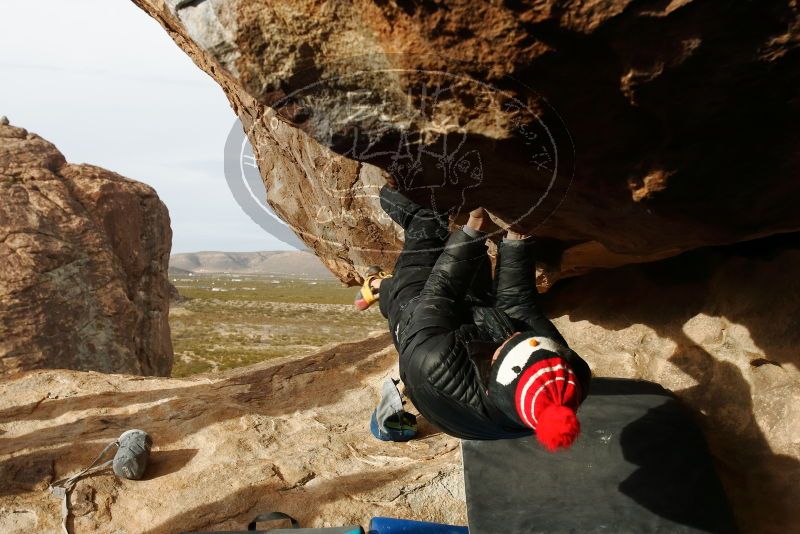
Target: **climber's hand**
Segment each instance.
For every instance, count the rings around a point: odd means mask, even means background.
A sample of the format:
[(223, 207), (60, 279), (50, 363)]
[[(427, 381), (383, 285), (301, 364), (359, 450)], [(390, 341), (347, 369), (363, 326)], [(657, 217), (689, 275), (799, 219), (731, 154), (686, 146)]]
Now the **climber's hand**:
[(513, 240), (517, 240), (529, 238), (530, 234), (527, 234), (519, 232), (518, 232), (509, 228), (507, 231), (506, 235), (506, 239)]
[(469, 219), (465, 225), (477, 231), (482, 232), (486, 232), (489, 226), (490, 222), (488, 215), (483, 208), (480, 207), (470, 212)]
[(387, 174), (386, 179), (386, 185), (390, 188), (396, 190), (398, 189), (397, 181), (391, 174)]

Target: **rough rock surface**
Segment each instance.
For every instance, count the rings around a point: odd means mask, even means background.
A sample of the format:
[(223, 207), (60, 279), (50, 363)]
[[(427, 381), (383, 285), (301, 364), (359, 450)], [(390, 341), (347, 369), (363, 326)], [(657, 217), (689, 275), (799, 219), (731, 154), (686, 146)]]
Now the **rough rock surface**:
[(133, 0), (163, 25), (180, 47), (223, 87), (250, 138), (274, 209), (344, 282), (358, 280), (357, 270), (373, 263), (388, 265), (398, 245), (397, 232), (380, 215), (374, 196), (387, 169), (400, 178), (419, 200), (462, 211), (477, 204), (485, 205), (500, 224), (514, 223), (552, 239), (551, 277), (660, 258), (705, 245), (728, 243), (800, 228), (800, 212), (795, 207), (799, 192), (800, 146), (796, 124), (800, 118), (800, 5), (794, 0), (742, 2), (675, 0), (665, 2), (618, 0), (599, 2), (380, 2), (373, 0), (346, 2), (239, 0)]
[[(361, 342), (340, 345), (305, 358), (274, 360), (238, 370), (183, 379), (148, 379), (74, 372), (35, 371), (0, 383), (0, 480), (0, 526), (2, 532), (50, 531), (58, 518), (57, 503), (42, 490), (53, 477), (60, 477), (91, 461), (96, 450), (128, 428), (139, 427), (153, 433), (155, 467), (145, 482), (119, 481), (110, 476), (96, 476), (78, 485), (78, 532), (166, 532), (241, 526), (258, 511), (280, 509), (298, 516), (307, 526), (365, 521), (369, 516), (378, 514), (463, 523), (465, 513), (457, 442), (421, 423), (422, 439), (404, 444), (380, 443), (369, 436), (366, 422), (377, 398), (378, 386), (386, 376), (397, 376), (397, 357), (387, 333)], [(800, 266), (800, 241), (762, 244), (733, 252), (700, 251), (662, 262), (595, 273), (561, 283), (545, 298), (549, 311), (572, 347), (586, 358), (597, 375), (648, 379), (669, 387), (693, 409), (705, 431), (743, 533), (782, 533), (800, 530), (796, 504), (800, 498), (800, 407), (799, 308), (797, 270)]]
[(169, 375), (172, 365), (172, 350), (168, 320), (168, 286), (167, 271), (171, 240), (169, 213), (152, 188), (95, 166), (68, 164), (56, 147), (42, 138), (14, 126), (0, 125), (0, 314), (0, 374), (36, 368), (66, 368), (128, 374)]
[(794, 532), (800, 530), (800, 519), (795, 508), (800, 499), (800, 344), (800, 282), (795, 274), (800, 268), (800, 236), (792, 235), (737, 245), (734, 251), (704, 250), (655, 263), (593, 273), (557, 284), (546, 297), (552, 318), (572, 347), (589, 361), (595, 373), (605, 376), (641, 378), (659, 383), (673, 391), (691, 407), (705, 431), (742, 532)]
[(279, 509), (294, 516), (305, 526), (331, 526), (367, 522), (372, 515), (408, 516), (465, 524), (465, 507), (458, 441), (421, 424), (421, 439), (403, 444), (386, 444), (369, 435), (368, 422), (384, 377), (397, 375), (396, 358), (388, 333), (359, 342), (341, 345), (301, 359), (280, 359), (215, 375), (198, 375), (188, 379), (138, 378), (63, 371), (34, 371), (0, 384), (0, 477), (0, 531), (7, 533), (57, 532), (60, 504), (44, 490), (53, 478), (64, 476), (88, 464), (104, 445), (129, 428), (143, 428), (153, 436), (154, 450), (146, 481), (125, 481), (108, 474), (94, 476), (79, 483), (72, 496), (76, 507), (75, 532), (175, 533), (188, 530), (241, 529), (257, 513)]

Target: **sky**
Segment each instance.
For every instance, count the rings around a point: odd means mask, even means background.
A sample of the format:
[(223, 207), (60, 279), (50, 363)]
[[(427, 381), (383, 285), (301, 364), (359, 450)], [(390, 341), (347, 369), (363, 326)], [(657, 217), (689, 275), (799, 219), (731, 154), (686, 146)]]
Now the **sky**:
[(207, 250), (239, 251), (282, 250), (292, 248), (265, 232), (241, 210), (227, 187), (223, 172), (223, 152), (226, 138), (237, 120), (221, 89), (176, 46), (159, 24), (128, 0), (0, 0), (0, 73), (0, 115), (7, 115), (12, 125), (23, 127), (54, 143), (71, 163), (91, 163), (153, 186), (170, 211), (173, 233), (173, 253)]

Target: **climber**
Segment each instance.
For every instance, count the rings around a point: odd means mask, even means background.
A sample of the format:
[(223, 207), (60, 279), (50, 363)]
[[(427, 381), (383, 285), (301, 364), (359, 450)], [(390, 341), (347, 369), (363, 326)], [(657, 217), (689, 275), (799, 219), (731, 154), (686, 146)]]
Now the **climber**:
[(380, 190), (380, 203), (385, 212), (405, 230), (405, 243), (392, 275), (372, 267), (355, 301), (356, 308), (365, 309), (377, 301), (387, 321), (400, 357), (400, 374), (408, 397), (425, 418), (448, 434), (465, 439), (510, 439), (534, 432), (547, 450), (570, 447), (581, 429), (575, 412), (587, 394), (591, 373), (585, 361), (572, 351), (554, 325), (540, 312), (535, 281), (534, 239), (509, 230), (500, 245), (494, 285), (485, 245), (488, 217), (480, 207), (472, 212), (466, 225), (449, 235), (447, 219), (409, 200), (390, 183)]

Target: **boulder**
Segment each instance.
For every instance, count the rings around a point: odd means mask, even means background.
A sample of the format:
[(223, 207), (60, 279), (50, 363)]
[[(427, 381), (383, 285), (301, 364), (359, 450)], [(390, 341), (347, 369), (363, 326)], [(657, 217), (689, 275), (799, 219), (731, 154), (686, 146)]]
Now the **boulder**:
[(129, 374), (169, 376), (172, 365), (172, 348), (168, 321), (169, 289), (167, 271), (171, 240), (169, 213), (152, 188), (95, 166), (69, 164), (53, 144), (21, 128), (0, 124), (0, 250), (0, 375), (36, 368), (65, 368)]
[(59, 502), (46, 491), (48, 484), (89, 464), (103, 447), (129, 428), (140, 428), (152, 435), (154, 447), (144, 481), (130, 481), (114, 477), (110, 470), (80, 481), (72, 494), (75, 532), (168, 534), (193, 530), (242, 529), (257, 513), (278, 510), (296, 517), (303, 526), (365, 525), (372, 516), (418, 517), (465, 525), (465, 505), (458, 442), (421, 421), (419, 440), (400, 444), (380, 442), (369, 433), (369, 417), (377, 402), (380, 383), (388, 376), (397, 376), (397, 356), (388, 333), (362, 341), (336, 346), (306, 357), (273, 359), (250, 367), (180, 379), (129, 377), (88, 372), (37, 370), (0, 383), (0, 475), (4, 482), (0, 491), (0, 531), (6, 533), (57, 532), (60, 519)]
[(133, 0), (164, 27), (179, 46), (223, 88), (249, 137), (273, 208), (342, 281), (355, 283), (367, 264), (390, 265), (400, 242), (397, 230), (383, 216), (374, 197), (389, 172), (419, 201), (457, 217), (476, 205), (486, 206), (499, 226), (514, 225), (550, 240), (544, 286), (561, 276), (668, 257), (698, 247), (734, 242), (800, 229), (800, 212), (794, 208), (800, 189), (800, 135), (794, 126), (800, 117), (796, 87), (800, 87), (800, 7), (792, 0), (737, 3), (676, 0), (656, 4), (621, 0), (602, 2), (392, 2), (360, 0), (343, 4), (314, 2)]

